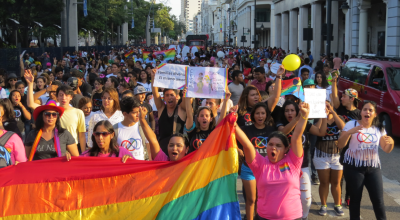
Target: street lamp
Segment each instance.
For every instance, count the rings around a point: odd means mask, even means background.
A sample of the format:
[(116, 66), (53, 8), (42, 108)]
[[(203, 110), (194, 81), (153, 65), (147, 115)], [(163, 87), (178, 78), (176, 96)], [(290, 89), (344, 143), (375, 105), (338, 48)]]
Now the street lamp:
[(263, 23), (261, 26), (261, 29), (263, 32), (264, 28)]
[(347, 2), (344, 2), (341, 6), (340, 8), (344, 14), (348, 14), (347, 13), (350, 7), (349, 6)]
[(21, 24), (16, 20), (11, 18), (7, 18), (12, 21), (16, 24), (15, 34), (16, 38), (16, 47), (18, 47), (17, 40), (18, 29), (18, 25)]

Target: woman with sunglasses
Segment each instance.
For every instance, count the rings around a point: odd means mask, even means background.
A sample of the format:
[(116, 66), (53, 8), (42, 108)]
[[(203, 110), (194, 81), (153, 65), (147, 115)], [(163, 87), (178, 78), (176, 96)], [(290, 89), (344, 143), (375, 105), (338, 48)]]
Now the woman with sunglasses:
[(376, 219), (386, 219), (385, 206), (383, 196), (383, 185), (382, 180), (381, 165), (379, 157), (379, 147), (386, 153), (389, 153), (393, 150), (394, 142), (392, 138), (386, 134), (384, 127), (379, 121), (376, 103), (371, 101), (364, 101), (361, 112), (361, 119), (347, 122), (338, 140), (338, 148), (344, 148), (349, 142), (349, 147), (344, 156), (343, 165), (344, 174), (346, 182), (349, 186), (351, 201), (349, 206), (350, 210), (350, 219), (355, 220), (360, 220), (360, 206), (364, 185), (368, 191), (370, 199), (372, 203)]
[(15, 85), (18, 80), (18, 78), (16, 74), (12, 73), (8, 75), (7, 80), (5, 87), (6, 95), (9, 96), (10, 92), (16, 89)]
[[(259, 220), (272, 219), (300, 219), (302, 216), (302, 206), (300, 196), (300, 185), (301, 167), (304, 155), (302, 143), (302, 135), (308, 120), (309, 106), (307, 103), (303, 103), (300, 108), (301, 117), (295, 129), (291, 138), (290, 145), (286, 135), (281, 132), (277, 131), (270, 133), (266, 139), (265, 150), (267, 156), (263, 156), (257, 151), (252, 142), (242, 130), (239, 126), (236, 125), (236, 138), (243, 147), (246, 163), (254, 174), (257, 187), (258, 200), (257, 201), (257, 215), (255, 219)], [(255, 121), (262, 120), (255, 114)], [(253, 219), (252, 216), (248, 216), (248, 219)]]
[[(228, 90), (225, 95), (225, 98), (222, 106), (221, 113), (219, 117), (218, 122), (215, 121), (215, 117), (210, 107), (206, 106), (198, 108), (197, 113), (195, 117), (195, 123), (193, 120), (193, 110), (192, 105), (191, 98), (186, 97), (186, 103), (185, 101), (187, 115), (185, 128), (183, 129), (187, 131), (189, 142), (189, 153), (190, 153), (198, 149), (213, 130), (214, 130), (215, 126), (219, 124), (226, 115), (227, 109), (227, 103), (230, 98), (231, 94)], [(184, 92), (185, 95), (186, 88), (185, 87)]]
[[(124, 117), (121, 111), (120, 112), (119, 98), (117, 90), (113, 88), (106, 88), (102, 94), (102, 103), (101, 110), (93, 113), (93, 114), (89, 122), (88, 137), (91, 137), (95, 126), (98, 122), (104, 120), (108, 120), (113, 125), (122, 121), (123, 121)], [(88, 147), (92, 148), (93, 144), (91, 138), (89, 138), (88, 143)]]
[(38, 107), (34, 110), (33, 115), (35, 122), (35, 129), (29, 133), (25, 141), (26, 154), (29, 155), (28, 161), (39, 160), (65, 156), (67, 151), (73, 156), (79, 156), (79, 152), (75, 140), (69, 131), (61, 127), (60, 122), (60, 118), (64, 112), (64, 108), (57, 106), (55, 100), (49, 100), (46, 104)]
[[(125, 163), (128, 158), (134, 159), (129, 151), (123, 147), (118, 147), (117, 140), (114, 129), (111, 123), (107, 120), (102, 120), (104, 121), (100, 121), (95, 125), (93, 134), (91, 138), (93, 143), (93, 147), (86, 151), (82, 153), (81, 157), (118, 157), (122, 158), (122, 162)], [(71, 155), (67, 154), (67, 160), (71, 160)]]

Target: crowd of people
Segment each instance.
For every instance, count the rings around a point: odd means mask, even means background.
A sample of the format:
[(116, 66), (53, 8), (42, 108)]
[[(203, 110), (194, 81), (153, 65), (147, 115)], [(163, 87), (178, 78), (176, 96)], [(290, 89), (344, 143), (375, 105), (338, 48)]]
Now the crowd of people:
[[(348, 56), (321, 55), (320, 60), (315, 60), (310, 52), (295, 51), (301, 60), (301, 68), (290, 72), (281, 65), (278, 70), (272, 70), (271, 65), (280, 63), (291, 52), (271, 47), (258, 49), (218, 47), (201, 48), (195, 53), (177, 54), (173, 60), (164, 60), (164, 56), (154, 56), (154, 52), (167, 49), (163, 47), (137, 47), (133, 46), (105, 51), (78, 51), (70, 55), (67, 51), (61, 60), (53, 59), (46, 53), (39, 56), (24, 53), (20, 58), (20, 73), (10, 73), (0, 68), (0, 163), (0, 167), (31, 161), (66, 156), (69, 161), (77, 157), (120, 157), (123, 164), (129, 159), (153, 161), (178, 161), (197, 150), (228, 113), (237, 114), (236, 131), (239, 160), (239, 174), (243, 183), (243, 193), (246, 204), (246, 219), (307, 219), (311, 204), (311, 184), (319, 185), (320, 215), (326, 215), (329, 186), (334, 200), (334, 210), (337, 215), (344, 215), (342, 203), (350, 208), (350, 219), (360, 219), (360, 205), (363, 187), (367, 187), (377, 219), (386, 219), (378, 147), (389, 154), (395, 145), (393, 139), (387, 135), (377, 116), (376, 103), (364, 100), (360, 102), (356, 89), (349, 88), (339, 95), (337, 84), (340, 68), (348, 61)], [(158, 88), (153, 85), (157, 66), (164, 63), (193, 66), (228, 68), (229, 75), (225, 99), (184, 98), (186, 88), (179, 90), (167, 88)], [(303, 88), (326, 90), (326, 118), (318, 119), (308, 118), (310, 106), (294, 95), (281, 96), (282, 81), (300, 77)], [(144, 61), (143, 53), (148, 50), (150, 54)], [(360, 136), (366, 137), (369, 141), (360, 141)], [(342, 189), (343, 178), (346, 182), (346, 188)], [(345, 201), (341, 200), (345, 193)]]

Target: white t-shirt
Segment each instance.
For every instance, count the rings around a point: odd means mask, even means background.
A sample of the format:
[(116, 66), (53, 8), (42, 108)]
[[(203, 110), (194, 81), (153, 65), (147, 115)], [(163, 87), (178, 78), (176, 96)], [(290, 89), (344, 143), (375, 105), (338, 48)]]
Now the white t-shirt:
[[(349, 149), (346, 151), (343, 163), (351, 164), (357, 167), (367, 166), (372, 167), (380, 167), (379, 150), (378, 152), (380, 138), (385, 135), (386, 135), (386, 131), (384, 130), (381, 132), (376, 126), (372, 126), (368, 128), (364, 128), (359, 131), (362, 131), (351, 135), (349, 143)], [(356, 121), (352, 120), (352, 121), (347, 122), (342, 131), (348, 131), (356, 126), (361, 125)]]
[[(329, 102), (331, 101), (331, 97), (330, 96), (332, 92), (332, 88), (331, 86), (327, 86), (329, 87), (325, 88), (326, 92), (326, 100), (330, 101)], [(316, 85), (316, 88), (319, 89), (325, 89), (321, 87), (319, 87), (321, 86)]]
[(142, 140), (140, 135), (139, 128), (139, 123), (137, 123), (130, 127), (123, 126), (121, 122), (119, 123), (118, 124), (118, 133), (117, 142), (119, 146), (123, 147), (129, 151), (130, 152), (131, 152), (133, 157), (138, 160), (144, 160), (144, 148)]
[(108, 78), (112, 76), (117, 77), (119, 76), (113, 74), (113, 73), (110, 74), (106, 76)]
[(146, 92), (150, 93), (151, 91), (152, 93), (151, 83), (144, 83), (138, 82), (138, 84), (142, 85), (146, 90)]
[(88, 134), (89, 126), (89, 122), (91, 118), (94, 113), (95, 112), (91, 112), (90, 115), (86, 116), (85, 117), (85, 124), (86, 130), (85, 135), (86, 139), (86, 143), (88, 143)]
[(5, 88), (1, 88), (0, 93), (0, 98), (4, 98), (2, 99), (7, 98), (10, 96), (7, 96), (6, 89)]

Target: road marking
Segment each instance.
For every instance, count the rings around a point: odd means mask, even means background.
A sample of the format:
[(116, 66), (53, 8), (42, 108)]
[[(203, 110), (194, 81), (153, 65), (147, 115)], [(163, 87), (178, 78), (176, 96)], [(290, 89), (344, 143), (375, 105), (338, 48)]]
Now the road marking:
[(400, 205), (400, 183), (396, 180), (391, 180), (382, 175), (383, 185), (383, 190), (390, 196), (394, 198), (394, 201)]

